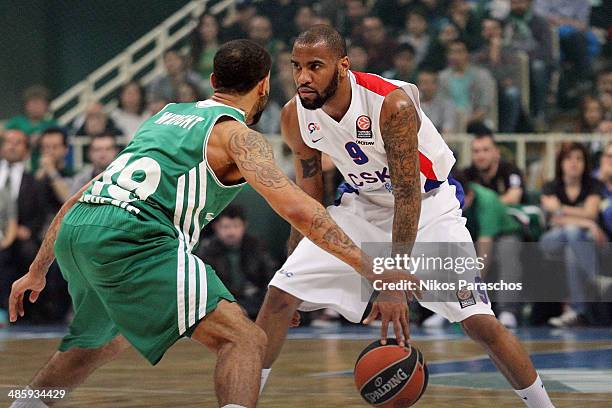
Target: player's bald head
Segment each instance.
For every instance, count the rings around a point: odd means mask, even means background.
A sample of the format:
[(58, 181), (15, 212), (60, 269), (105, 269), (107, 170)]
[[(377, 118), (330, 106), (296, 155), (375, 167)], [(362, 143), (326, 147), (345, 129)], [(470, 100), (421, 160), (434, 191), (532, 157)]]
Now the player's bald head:
[(344, 58), (347, 54), (346, 42), (339, 32), (330, 26), (322, 24), (318, 24), (311, 27), (299, 35), (295, 41), (294, 46), (313, 46), (323, 44), (334, 54), (339, 58)]

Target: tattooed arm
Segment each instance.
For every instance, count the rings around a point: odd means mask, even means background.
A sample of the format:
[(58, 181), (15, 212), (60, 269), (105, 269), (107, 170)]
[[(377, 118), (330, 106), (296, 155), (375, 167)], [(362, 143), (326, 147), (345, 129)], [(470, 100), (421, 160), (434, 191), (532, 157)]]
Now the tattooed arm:
[[(291, 99), (285, 106), (281, 113), (281, 133), (285, 142), (293, 152), (296, 177), (296, 184), (309, 195), (320, 203), (323, 201), (324, 190), (323, 175), (321, 161), (321, 152), (315, 149), (308, 147), (303, 141), (300, 134), (295, 99)], [(291, 254), (303, 236), (298, 230), (292, 227), (289, 239), (287, 246), (288, 254)]]
[(28, 273), (13, 283), (9, 300), (9, 316), (11, 322), (15, 322), (18, 316), (24, 316), (23, 299), (26, 291), (31, 290), (29, 298), (30, 302), (35, 302), (46, 283), (46, 275), (50, 266), (55, 259), (54, 250), (54, 245), (63, 219), (65, 215), (76, 203), (82, 194), (100, 175), (85, 185), (75, 194), (66, 201), (54, 218), (49, 228), (46, 233), (40, 248), (36, 256), (29, 269)]
[(298, 231), (320, 247), (348, 264), (361, 274), (368, 278), (373, 279), (370, 261), (363, 262), (365, 255), (331, 218), (323, 206), (303, 191), (284, 174), (275, 163), (272, 148), (263, 136), (257, 132), (251, 130), (236, 122), (226, 122), (219, 126), (224, 126), (227, 153), (237, 166), (245, 180), (257, 191), (261, 194), (276, 212), (290, 223)]
[(416, 238), (421, 205), (420, 171), (417, 133), (420, 127), (420, 120), (413, 103), (403, 90), (397, 90), (386, 96), (381, 112), (381, 131), (387, 156), (394, 197), (394, 215), (392, 236), (393, 246), (393, 251), (409, 252)]

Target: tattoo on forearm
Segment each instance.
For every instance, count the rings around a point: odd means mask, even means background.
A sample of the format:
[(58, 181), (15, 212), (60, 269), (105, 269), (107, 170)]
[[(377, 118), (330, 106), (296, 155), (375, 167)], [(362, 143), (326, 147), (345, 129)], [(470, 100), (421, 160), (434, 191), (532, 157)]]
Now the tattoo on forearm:
[(321, 173), (321, 155), (316, 155), (312, 157), (307, 159), (300, 159), (302, 170), (302, 178), (309, 178)]
[(386, 120), (382, 127), (382, 135), (385, 145), (395, 201), (393, 228), (392, 236), (394, 244), (403, 244), (412, 245), (416, 238), (421, 205), (420, 171), (417, 134), (419, 127), (419, 119), (415, 107), (411, 104), (406, 104)]
[(241, 171), (253, 172), (258, 182), (267, 187), (271, 187), (280, 188), (288, 185), (290, 181), (286, 176), (278, 167), (275, 162), (272, 148), (262, 135), (257, 132), (246, 129), (242, 129), (234, 131), (230, 134), (229, 143), (229, 148), (234, 158)]
[(308, 235), (313, 242), (339, 255), (342, 255), (341, 259), (346, 261), (350, 258), (349, 254), (360, 250), (350, 238), (333, 220), (322, 206), (316, 209), (309, 228)]

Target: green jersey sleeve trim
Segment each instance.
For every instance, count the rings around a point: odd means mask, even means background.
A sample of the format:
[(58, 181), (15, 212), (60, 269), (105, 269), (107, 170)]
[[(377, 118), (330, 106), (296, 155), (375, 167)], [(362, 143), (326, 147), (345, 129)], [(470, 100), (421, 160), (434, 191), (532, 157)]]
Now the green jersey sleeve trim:
[[(224, 117), (228, 117), (232, 119), (237, 120), (237, 118), (227, 113), (217, 115), (214, 119), (213, 124), (209, 128), (204, 140), (204, 158), (207, 168), (213, 179), (219, 187), (226, 189), (230, 189), (239, 188), (247, 184), (247, 181), (229, 186), (222, 183), (217, 177), (215, 173), (211, 167), (209, 161), (207, 157), (207, 150), (209, 138), (210, 134), (211, 134), (215, 124), (217, 123), (220, 118)], [(242, 121), (241, 123), (246, 127), (246, 126)]]

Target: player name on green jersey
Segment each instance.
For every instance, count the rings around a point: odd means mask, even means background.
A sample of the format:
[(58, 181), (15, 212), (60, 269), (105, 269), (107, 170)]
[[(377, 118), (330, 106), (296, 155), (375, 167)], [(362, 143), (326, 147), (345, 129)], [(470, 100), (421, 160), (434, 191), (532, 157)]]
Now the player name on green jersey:
[(194, 126), (201, 122), (205, 120), (205, 118), (195, 115), (184, 115), (176, 114), (169, 112), (164, 112), (162, 116), (154, 122), (155, 124), (179, 126), (185, 129), (191, 130)]

